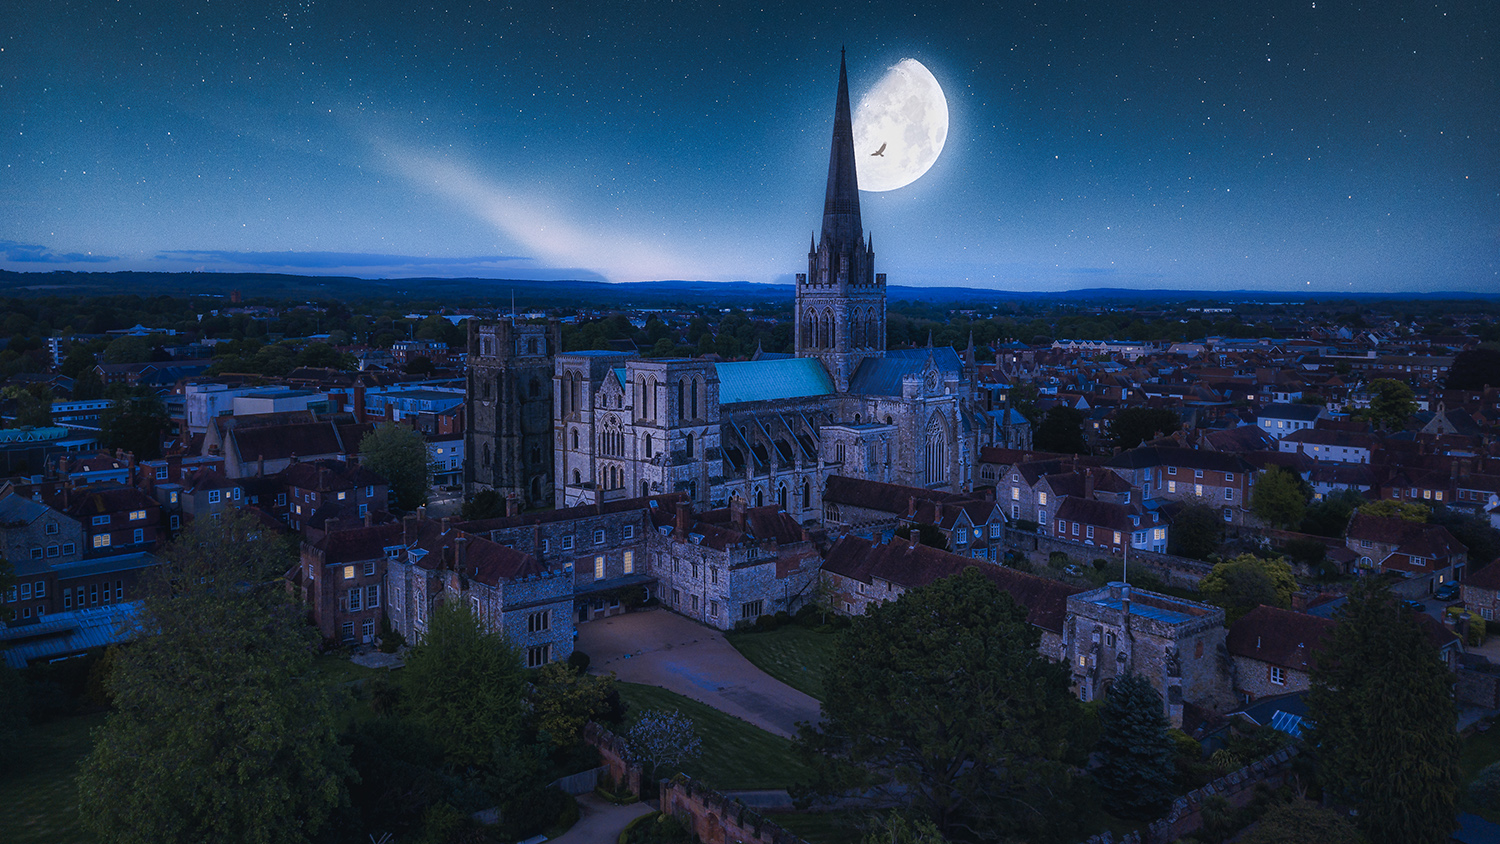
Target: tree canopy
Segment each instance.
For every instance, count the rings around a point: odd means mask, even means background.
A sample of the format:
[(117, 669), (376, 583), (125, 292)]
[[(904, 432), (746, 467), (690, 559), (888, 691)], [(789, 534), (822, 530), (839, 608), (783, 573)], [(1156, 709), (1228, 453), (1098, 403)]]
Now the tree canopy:
[(1475, 348), (1462, 351), (1456, 356), (1449, 370), (1445, 385), (1447, 390), (1479, 390), (1490, 385), (1500, 386), (1500, 350), (1484, 348)]
[(1070, 692), (1066, 667), (1044, 658), (1037, 649), (1040, 634), (1026, 622), (1026, 612), (975, 567), (874, 607), (840, 635), (826, 676), (822, 723), (801, 726), (796, 744), (815, 771), (814, 780), (793, 791), (800, 800), (839, 795), (855, 787), (873, 798), (893, 793), (953, 840), (1000, 840), (1010, 836), (1043, 841), (1073, 833), (1075, 814), (1067, 806), (1073, 782), (1070, 763), (1081, 762), (1088, 745), (1079, 702)]
[(1161, 696), (1144, 676), (1132, 673), (1118, 679), (1111, 687), (1100, 713), (1101, 734), (1097, 747), (1100, 763), (1092, 775), (1103, 793), (1105, 808), (1116, 816), (1144, 820), (1154, 819), (1164, 811), (1173, 798), (1175, 782), (1175, 743), (1169, 735)]
[(1388, 518), (1397, 518), (1416, 523), (1426, 523), (1431, 515), (1431, 508), (1420, 503), (1385, 499), (1378, 501), (1365, 503), (1358, 507), (1358, 512), (1364, 515)]
[(1083, 432), (1084, 417), (1081, 411), (1062, 405), (1057, 405), (1046, 411), (1040, 424), (1035, 427), (1033, 435), (1033, 443), (1036, 449), (1049, 452), (1083, 454), (1089, 451)]
[(337, 744), (331, 692), (310, 673), (316, 635), (279, 581), (264, 578), (289, 566), (284, 545), (263, 534), (264, 527), (245, 516), (221, 522), (199, 519), (166, 550), (163, 563), (148, 575), (138, 641), (120, 650), (106, 684), (115, 704), (78, 779), (82, 822), (102, 841), (130, 843), (229, 841), (277, 844), (312, 840), (343, 798), (348, 754)]
[(1278, 466), (1266, 471), (1257, 479), (1252, 496), (1252, 510), (1256, 516), (1276, 527), (1288, 527), (1300, 524), (1305, 511), (1308, 495), (1302, 481), (1294, 472)]
[(1188, 504), (1173, 518), (1169, 535), (1169, 546), (1173, 554), (1202, 560), (1217, 551), (1224, 538), (1224, 522), (1217, 508), (1203, 504)]
[(1232, 623), (1259, 604), (1283, 608), (1289, 607), (1291, 597), (1298, 589), (1297, 581), (1288, 564), (1282, 558), (1266, 559), (1247, 553), (1216, 565), (1199, 583), (1200, 592), (1206, 600), (1226, 610), (1226, 620)]
[(1374, 844), (1443, 844), (1454, 828), (1457, 806), (1459, 745), (1449, 674), (1413, 614), (1398, 603), (1383, 578), (1366, 577), (1355, 586), (1316, 662), (1307, 703), (1313, 727), (1307, 746), (1317, 748), (1317, 771), (1328, 798), (1358, 809), (1359, 823)]
[(1176, 412), (1163, 408), (1150, 408), (1142, 406), (1134, 406), (1118, 411), (1111, 425), (1111, 432), (1115, 445), (1123, 449), (1134, 448), (1145, 441), (1174, 433), (1182, 427), (1182, 419)]
[(1392, 379), (1376, 379), (1368, 384), (1371, 395), (1368, 409), (1362, 413), (1377, 430), (1398, 431), (1404, 429), (1406, 422), (1417, 409), (1414, 392), (1410, 386), (1403, 382)]
[(360, 442), (361, 464), (387, 480), (400, 508), (408, 510), (414, 509), (428, 500), (432, 479), (432, 463), (426, 441), (421, 434), (412, 427), (388, 421), (366, 434)]

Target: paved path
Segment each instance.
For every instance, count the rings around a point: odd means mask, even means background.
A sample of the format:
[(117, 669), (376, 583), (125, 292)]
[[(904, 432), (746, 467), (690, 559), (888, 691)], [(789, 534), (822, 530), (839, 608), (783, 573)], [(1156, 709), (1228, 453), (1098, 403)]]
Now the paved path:
[(620, 806), (605, 801), (592, 792), (576, 796), (580, 811), (580, 820), (565, 833), (551, 840), (552, 844), (613, 844), (630, 821), (654, 810), (651, 805), (641, 802)]
[(775, 679), (758, 669), (727, 642), (722, 633), (662, 609), (655, 609), (595, 620), (579, 625), (576, 647), (591, 656), (591, 673), (616, 673), (620, 680), (665, 688), (706, 704), (783, 737), (793, 737), (796, 723), (817, 721), (821, 709), (817, 700)]

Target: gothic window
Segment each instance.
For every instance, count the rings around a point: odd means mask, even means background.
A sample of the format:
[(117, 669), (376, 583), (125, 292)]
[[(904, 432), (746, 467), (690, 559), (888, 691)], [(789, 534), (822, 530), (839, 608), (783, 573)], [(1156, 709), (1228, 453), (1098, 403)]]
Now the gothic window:
[(531, 490), (531, 496), (533, 501), (539, 500), (541, 497), (541, 476), (536, 476), (532, 478), (530, 486)]
[(643, 480), (640, 485), (640, 493), (641, 497), (647, 497), (649, 494), (649, 486), (647, 481)]
[(882, 324), (877, 318), (874, 307), (867, 309), (865, 322), (866, 336), (864, 345), (868, 348), (880, 348), (884, 346), (882, 334), (883, 330)]
[(810, 347), (816, 345), (816, 330), (815, 325), (816, 319), (813, 312), (810, 308), (805, 314), (802, 321), (801, 340), (801, 345)]
[(810, 484), (808, 480), (804, 479), (801, 484), (800, 507), (804, 510), (810, 507)]
[(655, 411), (654, 398), (656, 394), (656, 381), (653, 376), (647, 380), (647, 392), (644, 401), (647, 411), (644, 415), (648, 418), (655, 418)]
[(691, 459), (694, 455), (694, 435), (690, 432), (686, 437), (686, 456)]
[(685, 395), (685, 384), (683, 379), (679, 379), (677, 383), (677, 397), (678, 419), (681, 420), (686, 418), (686, 408), (684, 399)]
[(692, 400), (691, 404), (693, 413), (693, 418), (700, 419), (704, 416), (701, 402), (700, 401), (700, 389), (702, 386), (702, 378), (695, 378), (692, 384)]
[(537, 354), (537, 341), (534, 337), (527, 340), (527, 354), (532, 355)]
[(826, 309), (824, 319), (826, 326), (826, 338), (825, 348), (833, 348), (837, 345), (836, 336), (836, 329), (834, 317), (831, 309)]
[(653, 438), (651, 434), (646, 434), (644, 440), (644, 447), (645, 455), (648, 459), (654, 456)]
[(486, 379), (482, 379), (482, 399), (487, 401), (491, 399), (491, 387), (490, 382)]
[(579, 448), (580, 439), (578, 430), (576, 428), (572, 430), (572, 448), (575, 450)]
[(491, 450), (490, 446), (487, 442), (483, 447), (483, 464), (487, 469), (491, 464)]
[(541, 463), (541, 453), (539, 447), (533, 446), (530, 452), (530, 461), (533, 465)]
[(934, 415), (929, 422), (924, 436), (921, 486), (929, 486), (946, 482), (948, 477), (946, 431), (939, 416)]
[(575, 485), (581, 484), (581, 475), (580, 471), (575, 469), (573, 473), (573, 480)]
[(689, 480), (688, 486), (689, 500), (693, 501), (697, 501), (697, 480)]
[(842, 464), (845, 457), (845, 443), (838, 443), (836, 446), (836, 457), (835, 462)]
[(570, 407), (573, 412), (578, 412), (581, 405), (581, 396), (582, 376), (578, 373), (572, 373), (571, 380), (571, 390)]
[(787, 489), (784, 483), (778, 485), (777, 497), (779, 506), (781, 510), (787, 510), (788, 496)]
[(764, 505), (764, 490), (758, 486), (755, 491), (755, 506), (760, 507)]

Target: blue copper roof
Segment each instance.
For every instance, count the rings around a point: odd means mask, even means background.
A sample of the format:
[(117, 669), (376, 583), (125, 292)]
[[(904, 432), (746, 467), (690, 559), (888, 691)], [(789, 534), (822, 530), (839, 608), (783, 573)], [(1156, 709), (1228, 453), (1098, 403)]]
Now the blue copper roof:
[(832, 380), (819, 360), (812, 358), (794, 358), (790, 359), (750, 361), (715, 364), (720, 383), (719, 400), (721, 405), (750, 402), (831, 395), (835, 392)]
[(886, 351), (884, 358), (867, 358), (862, 361), (850, 381), (850, 393), (861, 395), (876, 395), (899, 396), (902, 391), (902, 382), (904, 377), (922, 372), (930, 352), (938, 368), (947, 371), (962, 371), (962, 363), (957, 352), (950, 347), (928, 349), (924, 348), (895, 350)]

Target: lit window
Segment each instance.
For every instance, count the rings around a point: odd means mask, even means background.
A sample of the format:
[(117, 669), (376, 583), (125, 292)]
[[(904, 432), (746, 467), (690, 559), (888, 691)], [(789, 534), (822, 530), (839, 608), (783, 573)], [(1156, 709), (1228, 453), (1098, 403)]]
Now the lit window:
[(347, 493), (342, 491), (337, 494), (337, 500), (342, 501), (346, 499)]
[(106, 534), (94, 535), (92, 542), (94, 548), (100, 548), (109, 547), (111, 544), (111, 535), (106, 533)]
[(1038, 504), (1045, 507), (1048, 503), (1048, 497), (1046, 491), (1039, 491), (1038, 496)]
[(1120, 531), (1113, 531), (1113, 543), (1119, 545), (1122, 541), (1122, 535)]
[(597, 555), (594, 559), (594, 579), (603, 579), (605, 574), (605, 557), (602, 555)]
[(355, 567), (352, 565), (347, 565), (343, 567), (343, 579), (353, 579), (355, 576)]
[(1284, 668), (1277, 666), (1270, 666), (1270, 683), (1277, 685), (1285, 685), (1285, 677)]
[(622, 569), (624, 574), (630, 574), (634, 572), (633, 555), (633, 550), (625, 550), (622, 556)]

